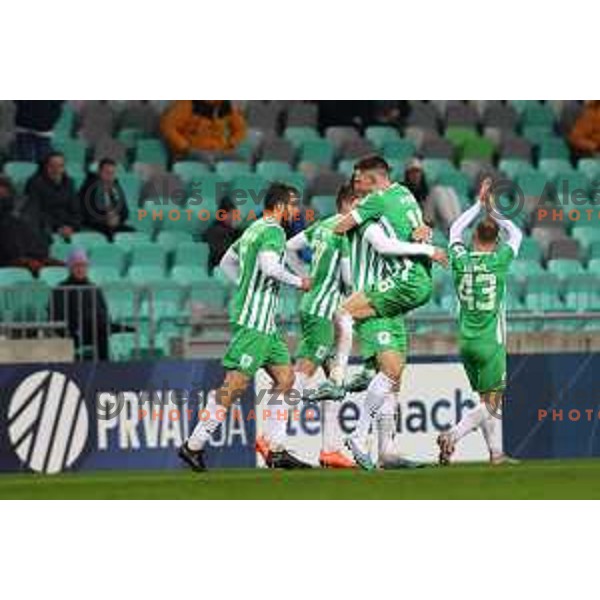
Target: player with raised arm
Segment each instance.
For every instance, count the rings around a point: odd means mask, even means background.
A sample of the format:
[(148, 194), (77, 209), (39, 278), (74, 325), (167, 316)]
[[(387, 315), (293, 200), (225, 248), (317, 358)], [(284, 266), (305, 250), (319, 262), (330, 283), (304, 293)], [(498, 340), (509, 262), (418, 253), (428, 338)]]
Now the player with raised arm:
[(430, 299), (432, 291), (431, 259), (446, 265), (446, 256), (443, 250), (424, 242), (430, 237), (430, 229), (424, 225), (420, 207), (408, 189), (390, 180), (389, 167), (382, 158), (375, 156), (361, 160), (356, 164), (353, 179), (356, 192), (365, 196), (350, 214), (342, 218), (336, 227), (337, 232), (350, 232), (354, 246), (353, 268), (359, 281), (356, 290), (340, 309), (340, 318), (347, 316), (357, 322), (356, 329), (360, 337), (363, 354), (374, 356), (377, 364), (377, 373), (369, 383), (365, 404), (354, 434), (345, 441), (359, 466), (368, 470), (376, 468), (369, 454), (364, 448), (364, 440), (374, 420), (379, 423), (380, 456), (387, 453), (386, 447), (393, 441), (394, 417), (407, 348), (407, 338), (404, 320), (405, 313), (424, 304)]
[[(343, 341), (334, 357), (335, 327), (344, 327), (344, 324), (334, 323), (334, 317), (344, 292), (349, 293), (352, 287), (350, 270), (348, 241), (345, 235), (336, 234), (333, 230), (339, 217), (335, 215), (319, 221), (287, 241), (287, 262), (295, 273), (301, 276), (307, 276), (305, 264), (298, 256), (298, 252), (306, 248), (311, 250), (312, 256), (310, 268), (311, 290), (303, 296), (300, 305), (301, 338), (295, 362), (296, 377), (301, 378), (305, 391), (310, 380), (322, 366), (335, 385), (329, 391), (335, 397), (343, 397), (342, 379), (351, 349)], [(323, 423), (322, 447), (319, 458), (320, 466), (330, 468), (352, 468), (356, 466), (342, 451), (337, 425), (339, 404), (331, 399), (322, 403)], [(338, 214), (347, 214), (353, 207), (357, 200), (350, 185), (343, 185), (338, 192), (336, 200)], [(261, 454), (269, 452), (263, 440), (259, 440), (263, 446)], [(351, 341), (351, 330), (343, 338)], [(342, 391), (341, 396), (336, 396), (336, 388)]]
[[(438, 436), (439, 462), (443, 465), (448, 464), (458, 442), (472, 431), (480, 428), (488, 448), (492, 465), (512, 460), (504, 455), (498, 426), (506, 381), (506, 332), (505, 309), (506, 280), (510, 265), (518, 253), (523, 234), (513, 223), (498, 213), (494, 206), (494, 200), (490, 192), (492, 181), (488, 177), (482, 182), (478, 202), (467, 210), (452, 224), (450, 232), (450, 253), (454, 284), (460, 305), (459, 322), (459, 349), (465, 370), (473, 390), (479, 393), (481, 401), (477, 407), (466, 413), (459, 423), (449, 431)], [(466, 247), (463, 237), (464, 231), (481, 216), (485, 217), (476, 226), (471, 249)], [(505, 233), (506, 241), (499, 244), (499, 229)]]
[(231, 317), (233, 335), (222, 364), (226, 370), (225, 380), (219, 389), (208, 394), (206, 407), (207, 419), (199, 421), (192, 433), (179, 450), (179, 456), (195, 471), (205, 470), (204, 447), (219, 427), (227, 410), (240, 397), (259, 368), (264, 368), (273, 381), (269, 402), (271, 409), (264, 425), (266, 438), (271, 449), (268, 467), (289, 469), (310, 467), (286, 450), (284, 446), (287, 418), (281, 418), (284, 408), (277, 410), (277, 406), (285, 406), (285, 397), (292, 391), (302, 396), (302, 381), (294, 375), (286, 343), (276, 328), (275, 320), (281, 283), (307, 291), (311, 288), (310, 278), (296, 276), (284, 268), (286, 236), (280, 221), (285, 218), (293, 218), (298, 195), (295, 189), (283, 184), (275, 183), (270, 186), (265, 196), (263, 217), (251, 224), (241, 237), (229, 248), (220, 265), (226, 276), (238, 285), (232, 304)]

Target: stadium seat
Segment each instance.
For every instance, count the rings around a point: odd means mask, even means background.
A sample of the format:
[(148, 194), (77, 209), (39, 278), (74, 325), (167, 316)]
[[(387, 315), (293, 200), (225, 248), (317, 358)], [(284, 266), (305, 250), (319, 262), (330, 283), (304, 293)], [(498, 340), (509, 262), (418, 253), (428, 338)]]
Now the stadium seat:
[(426, 176), (430, 183), (434, 183), (440, 174), (449, 172), (454, 173), (456, 170), (451, 161), (445, 159), (441, 159), (427, 158), (423, 160), (423, 168)]
[(288, 107), (286, 115), (286, 122), (288, 126), (309, 126), (316, 127), (318, 119), (318, 105), (312, 102), (303, 101), (291, 103)]
[(252, 209), (257, 216), (262, 209), (265, 194), (269, 185), (268, 181), (263, 177), (257, 174), (249, 174), (236, 177), (231, 182), (231, 198), (235, 205), (236, 209), (241, 211), (242, 218), (244, 221)]
[(312, 194), (317, 196), (320, 195), (324, 195), (335, 196), (340, 186), (348, 181), (345, 176), (339, 173), (329, 172), (325, 172), (317, 175), (312, 181), (310, 186)]
[(139, 139), (136, 144), (135, 161), (141, 163), (154, 164), (166, 166), (168, 158), (166, 150), (162, 142), (157, 139)]
[(548, 104), (543, 104), (535, 102), (531, 102), (526, 104), (522, 113), (521, 114), (521, 123), (522, 127), (533, 126), (545, 127), (552, 128), (554, 123), (555, 117), (553, 110)]
[(548, 139), (540, 143), (538, 150), (539, 154), (539, 159), (554, 158), (570, 159), (570, 151), (564, 140), (557, 138)]
[(210, 172), (208, 165), (197, 161), (178, 161), (173, 164), (173, 172), (179, 176), (184, 183), (188, 184), (195, 179), (203, 176)]
[(600, 159), (596, 158), (583, 158), (578, 161), (577, 166), (577, 170), (581, 172), (586, 175), (589, 181), (593, 182), (600, 181)]
[(511, 136), (502, 138), (500, 145), (500, 156), (504, 159), (512, 158), (515, 159), (521, 159), (529, 162), (531, 160), (532, 150), (531, 144), (525, 139), (515, 136)]
[(548, 272), (557, 276), (561, 280), (565, 280), (570, 277), (583, 274), (585, 273), (583, 267), (579, 261), (567, 259), (553, 259), (548, 261), (547, 268)]
[(307, 141), (319, 141), (320, 137), (318, 132), (315, 128), (308, 126), (288, 126), (284, 132), (284, 138), (291, 142), (295, 148), (302, 148)]
[(128, 275), (130, 274), (133, 267), (155, 266), (164, 270), (166, 261), (166, 255), (165, 251), (160, 245), (150, 242), (148, 243), (139, 243), (132, 247), (130, 259), (130, 264), (131, 264)]
[(436, 184), (453, 188), (459, 196), (468, 197), (471, 189), (471, 183), (469, 177), (460, 171), (446, 171), (448, 172), (443, 172), (437, 177)]
[(263, 142), (261, 148), (261, 160), (266, 161), (281, 161), (290, 163), (290, 164), (294, 162), (296, 154), (296, 149), (289, 141), (283, 138), (276, 138), (268, 137)]
[(85, 165), (86, 161), (86, 156), (87, 150), (86, 145), (82, 140), (70, 138), (58, 138), (53, 141), (53, 147), (57, 150), (64, 154), (66, 164), (68, 168), (73, 164)]
[(522, 174), (535, 172), (535, 169), (529, 161), (521, 159), (503, 158), (499, 163), (498, 167), (500, 171), (506, 174), (511, 179), (515, 179)]
[(17, 284), (33, 282), (32, 276), (30, 271), (26, 268), (14, 267), (0, 267), (0, 286), (9, 286)]
[(356, 128), (349, 126), (334, 126), (326, 128), (325, 132), (325, 138), (333, 144), (336, 148), (340, 149), (346, 142), (354, 140), (360, 139), (360, 134)]
[(322, 139), (309, 140), (304, 143), (301, 150), (300, 157), (301, 161), (322, 165), (331, 165), (333, 161), (335, 153), (333, 145), (329, 140)]
[(561, 158), (546, 158), (540, 160), (538, 167), (541, 173), (543, 173), (549, 180), (553, 180), (560, 176), (568, 176), (573, 172), (573, 168), (568, 160)]
[(156, 241), (168, 254), (173, 251), (181, 244), (193, 242), (193, 236), (190, 232), (179, 230), (168, 230), (159, 232)]
[(339, 153), (342, 158), (350, 159), (354, 159), (356, 160), (368, 155), (374, 154), (375, 148), (371, 142), (363, 138), (346, 140), (339, 149)]
[(495, 103), (485, 107), (482, 117), (482, 121), (485, 126), (494, 127), (504, 130), (514, 130), (518, 122), (518, 114), (512, 106), (504, 104), (497, 104)]
[(404, 163), (410, 158), (416, 154), (416, 147), (414, 141), (409, 138), (397, 138), (399, 139), (385, 141), (381, 151), (386, 160), (398, 160)]
[(146, 244), (151, 242), (151, 238), (148, 233), (144, 232), (134, 231), (136, 232), (121, 232), (116, 234), (114, 238), (114, 243), (119, 245), (127, 250), (136, 245), (141, 244)]
[(537, 241), (533, 238), (529, 237), (524, 237), (521, 246), (519, 250), (519, 260), (532, 260), (537, 262), (541, 261), (542, 257), (542, 251)]
[(174, 267), (183, 266), (199, 266), (206, 270), (209, 253), (209, 246), (205, 243), (185, 242), (177, 246), (175, 250), (174, 261)]
[(106, 237), (102, 234), (98, 232), (86, 231), (74, 233), (71, 237), (71, 241), (72, 247), (80, 247), (89, 250), (97, 246), (103, 246), (109, 243)]
[(201, 202), (197, 208), (206, 208), (209, 210), (215, 210), (218, 206), (220, 202), (230, 191), (230, 183), (224, 178), (214, 173), (208, 173), (204, 175), (196, 177), (190, 182), (188, 189), (188, 195)]
[(245, 162), (235, 161), (221, 161), (216, 164), (215, 171), (217, 174), (226, 180), (231, 180), (238, 176), (245, 175), (251, 173), (252, 171), (251, 165)]
[(573, 259), (579, 261), (581, 260), (579, 244), (578, 244), (577, 240), (566, 238), (564, 239), (558, 239), (551, 241), (548, 247), (547, 254), (547, 259)]
[(335, 196), (331, 195), (318, 195), (311, 198), (310, 204), (316, 211), (319, 217), (322, 218), (330, 216), (336, 213), (336, 200)]
[(496, 150), (496, 146), (493, 141), (485, 137), (476, 137), (467, 141), (461, 151), (461, 160), (477, 159), (478, 160), (486, 160), (491, 161), (495, 154)]
[(58, 285), (68, 277), (68, 270), (66, 267), (56, 266), (49, 266), (41, 269), (39, 273), (39, 280), (43, 282), (50, 287), (54, 287)]
[[(554, 182), (559, 200), (570, 208), (582, 208), (581, 200), (587, 197), (589, 193), (590, 187), (588, 179), (584, 174), (573, 170), (569, 173), (559, 174)], [(568, 198), (565, 200), (564, 196), (568, 194)], [(578, 205), (573, 204), (576, 201)]]
[(92, 266), (115, 266), (121, 273), (125, 266), (128, 253), (128, 249), (124, 245), (110, 244), (93, 246), (90, 252), (90, 258)]
[(529, 173), (523, 173), (517, 176), (516, 182), (522, 192), (526, 196), (531, 196), (540, 197), (547, 188), (546, 187), (549, 183), (547, 178), (544, 174), (537, 172), (533, 172)]
[(540, 292), (528, 292), (525, 297), (525, 305), (528, 310), (535, 311), (559, 311), (565, 308), (563, 303), (558, 293), (547, 291), (542, 291)]
[(142, 262), (133, 263), (129, 269), (127, 275), (127, 280), (128, 280), (135, 285), (142, 286), (147, 286), (160, 285), (169, 282), (165, 276), (164, 267), (155, 261), (154, 263), (148, 262), (146, 263)]
[(290, 174), (292, 170), (289, 163), (280, 161), (260, 161), (256, 166), (256, 173), (261, 176), (270, 181), (278, 180), (280, 177), (284, 177)]
[(511, 267), (511, 273), (517, 278), (523, 280), (544, 274), (545, 273), (542, 267), (538, 261), (524, 258), (520, 258), (514, 261)]
[(295, 188), (303, 195), (305, 191), (307, 186), (307, 182), (306, 177), (301, 173), (291, 171), (287, 173), (282, 173), (277, 177), (277, 181), (291, 186)]
[(344, 159), (339, 162), (337, 168), (338, 172), (344, 175), (345, 177), (350, 178), (352, 175), (354, 167), (356, 161), (353, 159)]
[(454, 159), (455, 151), (451, 143), (444, 139), (439, 137), (435, 138), (426, 138), (421, 145), (419, 150), (421, 154), (428, 158), (445, 159), (450, 161)]
[(365, 138), (371, 142), (378, 150), (382, 151), (387, 143), (392, 143), (399, 140), (399, 134), (396, 128), (389, 126), (370, 126), (365, 129)]
[(459, 154), (461, 154), (464, 148), (470, 140), (477, 139), (479, 134), (475, 128), (452, 126), (447, 128), (444, 135), (447, 140), (451, 142)]
[(118, 282), (122, 280), (122, 267), (117, 264), (111, 265), (107, 264), (99, 265), (92, 264), (90, 268), (90, 280), (97, 285), (104, 287), (104, 286)]
[(10, 178), (15, 186), (19, 191), (23, 190), (28, 179), (37, 171), (38, 167), (36, 163), (23, 161), (10, 161), (5, 163), (3, 169), (4, 173)]
[(181, 285), (202, 284), (206, 285), (207, 289), (217, 280), (209, 276), (205, 267), (202, 266), (198, 263), (194, 264), (182, 265), (177, 265), (172, 269), (171, 276), (171, 280)]
[(246, 115), (250, 127), (260, 129), (264, 131), (274, 131), (278, 128), (281, 111), (281, 106), (271, 101), (252, 101), (247, 104)]

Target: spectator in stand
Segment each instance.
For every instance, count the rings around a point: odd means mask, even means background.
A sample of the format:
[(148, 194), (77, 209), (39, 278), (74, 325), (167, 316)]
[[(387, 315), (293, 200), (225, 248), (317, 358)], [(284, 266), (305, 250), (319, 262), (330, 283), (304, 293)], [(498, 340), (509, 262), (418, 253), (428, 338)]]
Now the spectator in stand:
[(586, 102), (581, 114), (577, 118), (573, 127), (569, 135), (569, 140), (574, 152), (581, 156), (594, 156), (600, 154), (600, 101), (594, 100)]
[(212, 274), (216, 266), (218, 266), (222, 258), (230, 246), (240, 237), (241, 233), (235, 226), (232, 212), (235, 207), (232, 201), (228, 198), (224, 198), (221, 203), (217, 214), (217, 218), (208, 228), (204, 233), (202, 237), (203, 241), (209, 245), (208, 272)]
[(58, 233), (67, 241), (80, 226), (81, 221), (79, 200), (72, 180), (66, 173), (64, 156), (57, 152), (52, 152), (43, 160), (37, 173), (32, 176), (28, 181), (25, 188), (27, 198), (25, 210), (32, 222), (38, 223), (39, 228), (45, 230), (48, 234)]
[(422, 163), (417, 157), (409, 160), (405, 168), (403, 185), (409, 189), (421, 206), (423, 212), (424, 220), (430, 225), (436, 224), (447, 231), (452, 223), (461, 213), (460, 201), (453, 187), (434, 185), (430, 191)]
[(125, 193), (116, 176), (117, 164), (112, 159), (104, 158), (99, 163), (97, 173), (89, 173), (79, 192), (79, 203), (81, 208), (82, 222), (83, 226), (103, 233), (111, 242), (115, 233), (134, 230), (134, 228), (126, 224), (129, 214)]
[(63, 101), (57, 100), (44, 101), (38, 100), (17, 100), (16, 105), (16, 112), (15, 123), (16, 127), (15, 158), (22, 161), (41, 162), (51, 151), (52, 131), (61, 114)]
[(75, 348), (80, 356), (87, 351), (91, 351), (95, 359), (104, 360), (108, 359), (108, 342), (111, 326), (107, 305), (102, 290), (93, 284), (88, 277), (88, 270), (89, 262), (86, 252), (81, 249), (74, 249), (69, 255), (67, 262), (69, 269), (69, 276), (52, 291), (51, 301), (49, 309), (50, 321), (66, 322), (66, 329), (70, 337), (74, 340)]
[(174, 102), (164, 113), (161, 118), (160, 130), (173, 155), (179, 158), (199, 159), (211, 162), (225, 158), (236, 158), (235, 149), (245, 137), (247, 128), (245, 120), (242, 114), (230, 101), (222, 100), (181, 100)]
[(63, 265), (62, 261), (49, 257), (49, 245), (47, 237), (40, 231), (33, 227), (29, 221), (20, 214), (17, 198), (14, 187), (10, 179), (0, 176), (0, 266), (9, 266), (26, 267), (35, 275), (43, 266), (52, 266)]

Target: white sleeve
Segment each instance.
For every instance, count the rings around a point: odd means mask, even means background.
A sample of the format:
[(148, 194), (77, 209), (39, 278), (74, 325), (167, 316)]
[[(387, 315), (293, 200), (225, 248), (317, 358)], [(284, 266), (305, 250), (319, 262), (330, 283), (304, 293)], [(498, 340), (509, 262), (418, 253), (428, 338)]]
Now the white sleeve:
[(260, 270), (267, 276), (275, 279), (289, 285), (300, 288), (302, 284), (301, 278), (285, 269), (285, 267), (279, 262), (279, 258), (276, 252), (268, 251), (261, 251), (258, 256), (258, 262)]
[(294, 273), (302, 277), (307, 275), (307, 270), (304, 261), (298, 256), (298, 252), (308, 246), (308, 241), (305, 236), (304, 232), (300, 232), (289, 240), (286, 245), (286, 261)]
[(352, 290), (352, 276), (351, 272), (350, 259), (347, 257), (345, 257), (340, 260), (340, 270), (343, 287), (347, 290)]
[(365, 239), (369, 242), (378, 253), (386, 255), (405, 256), (414, 256), (423, 255), (431, 257), (434, 253), (435, 247), (429, 244), (409, 242), (405, 242), (389, 237), (385, 232), (381, 225), (375, 223), (367, 227), (364, 234)]
[(515, 257), (517, 258), (523, 236), (522, 231), (510, 220), (506, 218), (498, 218), (495, 213), (492, 213), (492, 218), (504, 232), (507, 237), (506, 242), (512, 249)]
[(232, 283), (237, 284), (239, 279), (239, 259), (235, 251), (230, 247), (220, 261), (219, 266), (224, 274)]
[(458, 217), (452, 224), (450, 229), (449, 242), (450, 247), (456, 244), (463, 244), (463, 233), (476, 219), (479, 215), (481, 210), (481, 206), (480, 202), (477, 202)]

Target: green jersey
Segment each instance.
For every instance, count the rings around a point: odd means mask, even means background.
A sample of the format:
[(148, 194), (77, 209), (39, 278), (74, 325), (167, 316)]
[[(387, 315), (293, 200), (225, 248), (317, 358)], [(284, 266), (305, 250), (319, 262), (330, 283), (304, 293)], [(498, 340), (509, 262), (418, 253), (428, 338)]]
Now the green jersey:
[(280, 285), (278, 281), (265, 275), (260, 269), (258, 259), (259, 253), (263, 251), (275, 252), (283, 263), (285, 252), (286, 237), (283, 229), (274, 218), (264, 218), (256, 221), (249, 226), (240, 239), (235, 242), (232, 247), (238, 256), (240, 267), (240, 276), (238, 286), (232, 303), (231, 314), (232, 321), (238, 325), (265, 333), (275, 333), (275, 317), (279, 299), (279, 291)]
[[(351, 213), (358, 224), (368, 226), (369, 223), (379, 223), (389, 237), (408, 242), (413, 242), (413, 231), (424, 224), (421, 208), (412, 194), (407, 188), (395, 182), (385, 190), (376, 191), (366, 196)], [(401, 275), (404, 281), (414, 278), (431, 278), (431, 262), (428, 257), (388, 257), (386, 265), (393, 270), (392, 275)]]
[(347, 233), (350, 249), (350, 259), (353, 289), (355, 291), (363, 291), (372, 287), (379, 281), (393, 273), (396, 266), (396, 261), (392, 258), (386, 257), (376, 252), (372, 246), (365, 238), (363, 234), (366, 227), (364, 224), (351, 230)]
[(503, 245), (493, 252), (487, 253), (470, 251), (461, 243), (453, 245), (450, 251), (450, 257), (454, 283), (460, 304), (459, 329), (461, 340), (480, 340), (484, 343), (492, 341), (501, 344), (505, 344), (506, 336), (505, 301), (507, 272), (515, 256), (511, 246)]
[(338, 220), (338, 216), (333, 216), (316, 223), (304, 231), (304, 235), (312, 252), (310, 275), (312, 282), (311, 290), (303, 296), (300, 307), (301, 312), (327, 319), (331, 319), (339, 303), (342, 283), (341, 278), (341, 259), (349, 257), (349, 247), (347, 238), (343, 235), (336, 234), (333, 230)]

